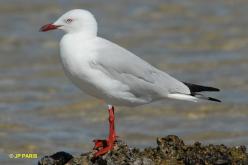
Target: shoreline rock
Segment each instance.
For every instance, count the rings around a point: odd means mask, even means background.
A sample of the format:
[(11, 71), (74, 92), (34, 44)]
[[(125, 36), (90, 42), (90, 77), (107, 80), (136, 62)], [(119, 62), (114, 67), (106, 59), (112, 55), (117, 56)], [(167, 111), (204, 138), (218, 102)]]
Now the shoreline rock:
[(38, 163), (38, 165), (197, 165), (248, 165), (248, 155), (245, 146), (229, 147), (222, 145), (215, 145), (211, 144), (207, 145), (202, 145), (201, 143), (197, 142), (191, 145), (187, 145), (178, 137), (174, 135), (170, 135), (162, 138), (157, 138), (157, 147), (149, 147), (142, 150), (135, 148), (131, 148), (122, 141), (120, 140), (117, 141), (114, 150), (102, 156), (95, 159), (93, 157), (93, 151), (86, 153), (73, 157), (71, 154), (63, 152), (58, 152), (50, 156), (44, 156)]

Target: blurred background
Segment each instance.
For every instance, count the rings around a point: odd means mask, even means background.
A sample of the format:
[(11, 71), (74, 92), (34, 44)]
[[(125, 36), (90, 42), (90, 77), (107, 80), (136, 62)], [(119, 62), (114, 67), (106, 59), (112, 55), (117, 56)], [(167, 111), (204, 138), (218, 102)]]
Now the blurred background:
[(12, 159), (8, 158), (8, 153), (38, 153), (39, 157), (62, 150), (78, 155), (91, 149), (93, 145), (90, 141), (95, 138), (103, 138), (108, 135), (107, 106), (99, 101), (84, 94), (71, 83), (65, 76), (59, 61), (58, 43), (64, 33), (60, 32), (39, 33), (39, 28), (43, 25), (54, 21), (67, 11), (76, 8), (82, 8), (90, 10), (96, 17), (99, 27), (99, 35), (117, 43), (128, 49), (155, 66), (184, 81), (217, 87), (223, 90), (219, 93), (209, 93), (210, 96), (222, 99), (222, 104), (210, 103), (194, 103), (179, 101), (166, 100), (135, 108), (117, 107), (116, 116), (116, 126), (118, 135), (127, 142), (130, 146), (143, 148), (149, 146), (156, 146), (155, 138), (172, 134), (178, 135), (188, 143), (199, 141), (205, 144), (248, 145), (248, 34), (248, 0), (183, 0), (145, 0), (139, 1), (127, 0), (123, 1), (109, 0), (52, 0), (35, 1), (31, 0), (0, 0), (0, 122), (0, 164), (34, 164), (38, 159)]

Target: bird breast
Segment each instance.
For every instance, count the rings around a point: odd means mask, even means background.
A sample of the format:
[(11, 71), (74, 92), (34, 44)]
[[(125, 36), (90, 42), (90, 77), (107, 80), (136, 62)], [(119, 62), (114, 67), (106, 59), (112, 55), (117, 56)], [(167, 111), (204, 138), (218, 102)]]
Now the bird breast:
[(61, 41), (60, 44), (60, 56), (63, 68), (67, 76), (74, 84), (87, 93), (94, 96), (98, 95), (97, 93), (95, 84), (93, 79), (95, 72), (91, 67), (90, 65), (94, 60), (94, 59), (96, 52), (93, 46), (93, 44), (90, 44), (90, 41), (80, 41), (75, 38), (68, 36), (64, 36)]

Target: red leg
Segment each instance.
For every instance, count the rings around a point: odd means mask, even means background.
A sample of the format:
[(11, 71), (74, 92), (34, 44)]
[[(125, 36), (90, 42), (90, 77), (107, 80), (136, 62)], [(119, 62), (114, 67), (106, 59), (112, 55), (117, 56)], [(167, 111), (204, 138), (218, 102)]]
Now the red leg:
[(95, 143), (94, 149), (98, 149), (98, 150), (95, 154), (94, 156), (97, 157), (104, 154), (113, 149), (115, 141), (116, 141), (116, 135), (114, 123), (115, 118), (114, 113), (114, 107), (112, 106), (108, 109), (109, 115), (109, 136), (107, 140), (94, 140), (94, 144)]

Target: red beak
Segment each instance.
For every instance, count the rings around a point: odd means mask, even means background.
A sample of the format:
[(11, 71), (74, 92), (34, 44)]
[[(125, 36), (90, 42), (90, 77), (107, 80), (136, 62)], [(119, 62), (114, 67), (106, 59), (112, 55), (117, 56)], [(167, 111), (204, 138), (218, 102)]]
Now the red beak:
[(48, 24), (45, 25), (40, 28), (41, 33), (42, 32), (44, 32), (52, 30), (59, 29), (57, 28), (61, 26), (58, 25)]

